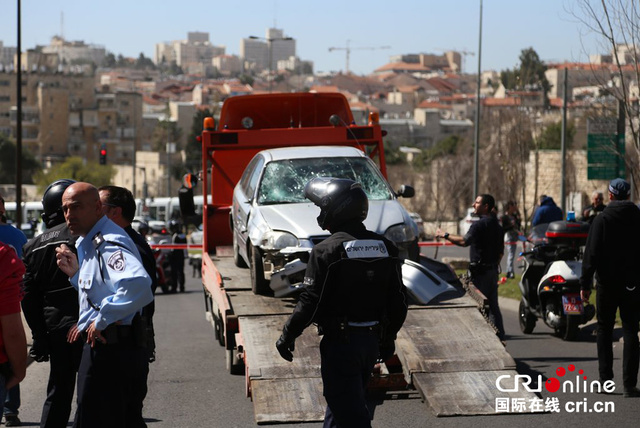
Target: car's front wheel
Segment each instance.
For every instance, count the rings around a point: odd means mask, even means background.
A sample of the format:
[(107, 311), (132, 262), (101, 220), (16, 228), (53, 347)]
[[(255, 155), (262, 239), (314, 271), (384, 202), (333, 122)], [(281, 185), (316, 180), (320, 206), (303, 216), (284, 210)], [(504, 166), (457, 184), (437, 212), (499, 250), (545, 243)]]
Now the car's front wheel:
[(250, 266), (251, 280), (252, 290), (254, 294), (269, 294), (270, 292), (269, 281), (266, 280), (264, 276), (264, 270), (262, 257), (259, 248), (252, 246), (250, 248), (251, 261)]

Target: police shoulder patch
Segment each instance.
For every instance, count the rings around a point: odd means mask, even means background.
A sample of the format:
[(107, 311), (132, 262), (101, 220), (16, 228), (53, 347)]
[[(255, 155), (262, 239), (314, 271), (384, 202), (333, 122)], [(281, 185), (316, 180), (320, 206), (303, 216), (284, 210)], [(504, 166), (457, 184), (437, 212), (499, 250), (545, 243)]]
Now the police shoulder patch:
[(109, 258), (107, 262), (108, 267), (113, 270), (117, 272), (123, 272), (126, 266), (124, 254), (123, 254), (122, 250), (118, 250), (112, 254)]
[(343, 242), (343, 245), (348, 258), (372, 258), (389, 257), (388, 251), (383, 241), (377, 240), (355, 240)]

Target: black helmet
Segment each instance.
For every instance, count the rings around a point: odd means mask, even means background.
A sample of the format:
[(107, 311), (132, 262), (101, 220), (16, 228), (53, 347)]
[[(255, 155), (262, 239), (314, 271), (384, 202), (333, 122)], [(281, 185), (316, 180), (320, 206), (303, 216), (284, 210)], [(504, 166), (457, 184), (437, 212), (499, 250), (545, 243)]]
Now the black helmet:
[(145, 232), (148, 233), (150, 229), (148, 223), (141, 221), (138, 226), (138, 232), (141, 233)]
[(75, 183), (75, 181), (70, 179), (60, 179), (50, 184), (45, 191), (43, 196), (42, 203), (44, 210), (41, 216), (47, 227), (52, 227), (65, 222), (62, 210), (62, 197), (65, 190), (71, 185)]
[(368, 199), (360, 184), (350, 179), (346, 179), (327, 177), (316, 177), (308, 182), (305, 187), (305, 197), (321, 208), (321, 213), (317, 218), (318, 224), (322, 229), (326, 229), (337, 226), (349, 220), (356, 219), (363, 222), (366, 218), (368, 213)]

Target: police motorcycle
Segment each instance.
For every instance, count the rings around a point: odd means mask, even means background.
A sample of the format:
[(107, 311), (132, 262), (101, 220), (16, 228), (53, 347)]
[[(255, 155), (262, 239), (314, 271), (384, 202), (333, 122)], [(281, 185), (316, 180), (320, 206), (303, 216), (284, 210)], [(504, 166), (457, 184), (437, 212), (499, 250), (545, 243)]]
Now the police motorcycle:
[(557, 221), (536, 226), (527, 240), (534, 245), (532, 250), (521, 253), (525, 261), (525, 269), (519, 284), (522, 298), (519, 307), (519, 323), (522, 333), (531, 334), (539, 318), (554, 331), (555, 335), (567, 341), (575, 340), (579, 332), (579, 325), (586, 323), (594, 317), (595, 309), (593, 305), (585, 304), (581, 301), (579, 281), (582, 269), (582, 248), (585, 244), (589, 228), (589, 223), (574, 220), (570, 213), (568, 221)]

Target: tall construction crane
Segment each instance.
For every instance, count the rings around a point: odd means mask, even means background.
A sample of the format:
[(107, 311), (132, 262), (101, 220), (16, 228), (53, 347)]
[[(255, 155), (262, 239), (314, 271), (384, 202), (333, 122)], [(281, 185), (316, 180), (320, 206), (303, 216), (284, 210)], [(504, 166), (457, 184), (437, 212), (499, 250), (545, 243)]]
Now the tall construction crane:
[(368, 47), (353, 47), (355, 48), (350, 47), (350, 40), (347, 40), (346, 47), (328, 47), (329, 52), (336, 50), (346, 50), (346, 69), (345, 71), (347, 75), (349, 72), (349, 66), (350, 54), (351, 50), (370, 50), (385, 49), (389, 49), (392, 47), (390, 46)]

